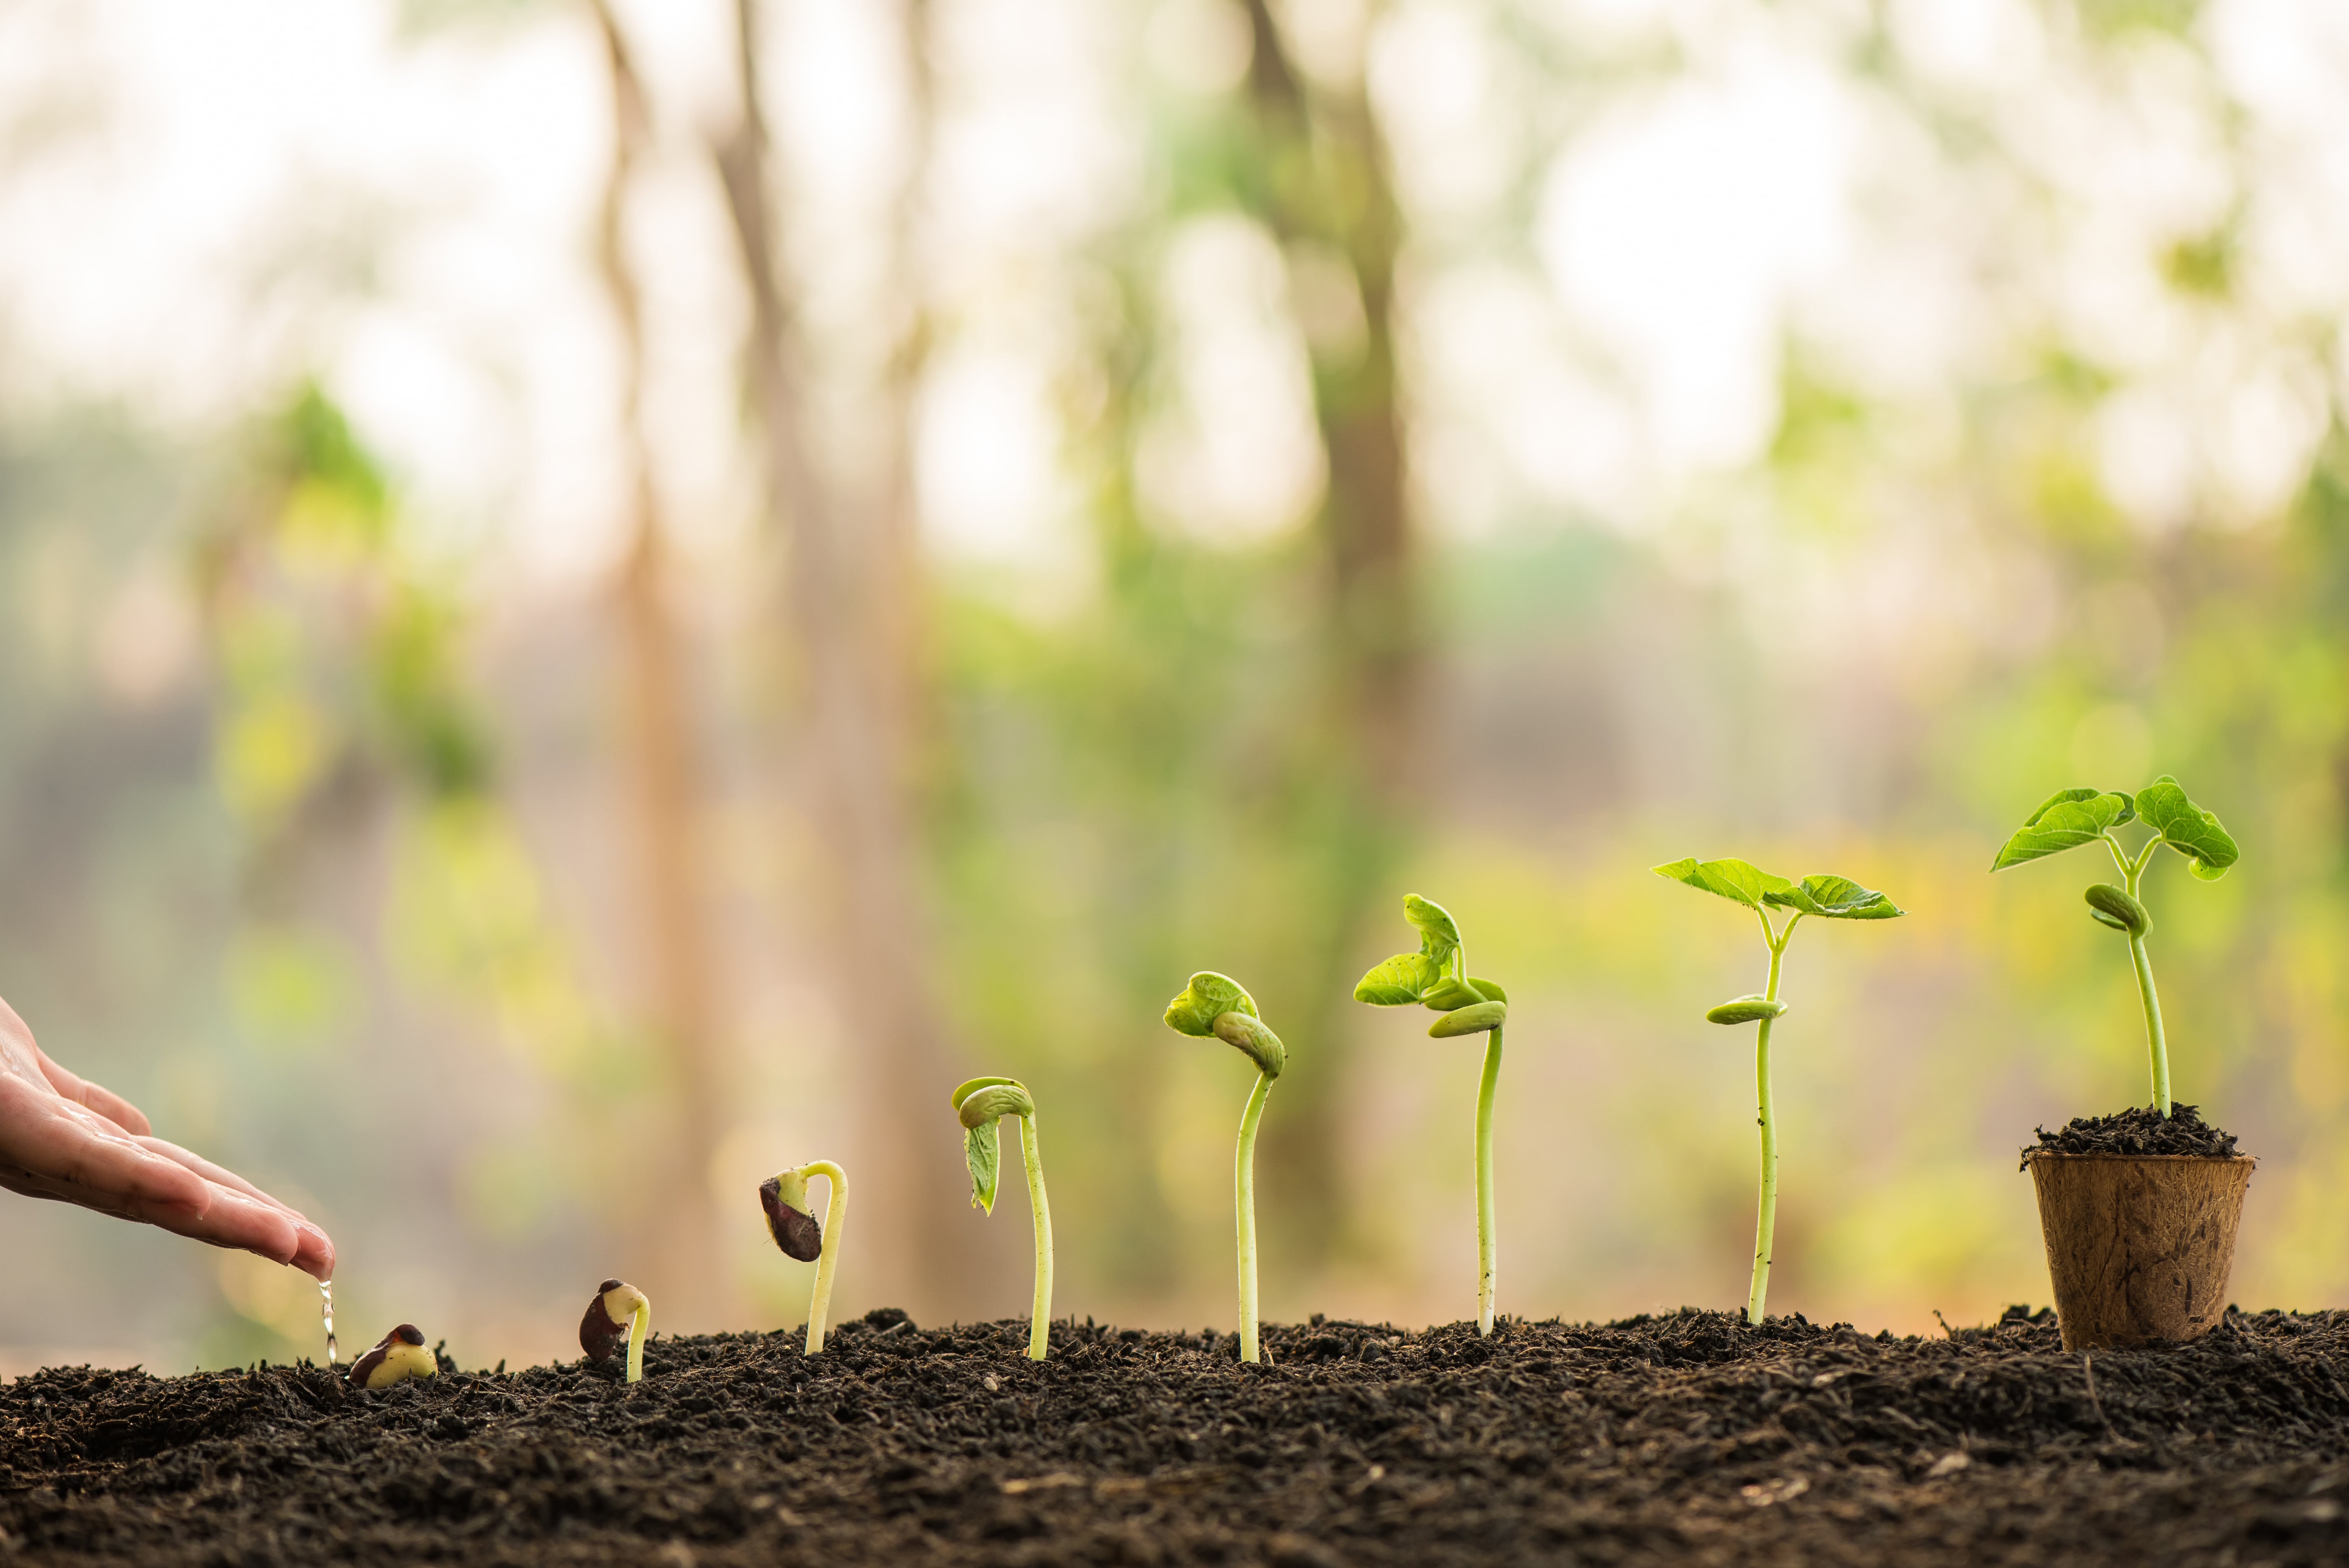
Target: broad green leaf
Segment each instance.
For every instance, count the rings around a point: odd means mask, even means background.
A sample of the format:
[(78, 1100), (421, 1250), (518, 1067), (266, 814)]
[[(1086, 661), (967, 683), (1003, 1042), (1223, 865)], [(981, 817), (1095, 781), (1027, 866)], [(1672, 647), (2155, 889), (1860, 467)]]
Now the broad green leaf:
[(1454, 954), (1462, 945), (1462, 938), (1455, 921), (1443, 907), (1416, 894), (1407, 894), (1404, 900), (1405, 916), (1421, 934), (1423, 952), (1439, 971), (1448, 966)]
[(1447, 1013), (1432, 1024), (1428, 1031), (1431, 1037), (1444, 1038), (1480, 1033), (1498, 1028), (1505, 1023), (1507, 1011), (1506, 1003), (1499, 1001), (1485, 1001)]
[(2190, 859), (2192, 874), (2202, 880), (2218, 881), (2239, 858), (2239, 848), (2213, 814), (2194, 804), (2173, 777), (2164, 775), (2137, 794), (2136, 801), (2139, 814), (2174, 849)]
[(1170, 1003), (1164, 1016), (1166, 1024), (1179, 1032), (1201, 1038), (1214, 1036), (1216, 1018), (1226, 1012), (1237, 1012), (1252, 1016), (1257, 1012), (1251, 997), (1237, 982), (1215, 971), (1193, 974), (1185, 991)]
[(1654, 873), (1759, 910), (1766, 893), (1793, 886), (1785, 878), (1762, 871), (1743, 860), (1727, 858), (1700, 862), (1692, 857), (1652, 868)]
[(2141, 903), (2118, 887), (2105, 883), (2096, 883), (2085, 890), (2084, 896), (2093, 918), (2110, 928), (2138, 936), (2145, 934), (2150, 928), (2149, 915)]
[(1764, 902), (1820, 918), (1875, 920), (1899, 917), (1905, 913), (1884, 894), (1843, 877), (1827, 874), (1811, 874), (1791, 886), (1764, 892)]
[(2108, 830), (2132, 820), (2137, 813), (2135, 799), (2126, 792), (2097, 790), (2083, 787), (2059, 790), (2040, 807), (1999, 851), (1991, 871), (1994, 872), (2095, 841)]
[(1394, 955), (1366, 973), (1354, 990), (1355, 1000), (1379, 1006), (1404, 1006), (1418, 1003), (1444, 979), (1439, 965), (1423, 952)]
[(1000, 1161), (998, 1121), (990, 1118), (978, 1126), (966, 1128), (965, 1139), (967, 1165), (973, 1183), (972, 1204), (990, 1215), (997, 1192)]
[(1733, 1026), (1775, 1018), (1787, 1011), (1788, 1004), (1782, 1000), (1768, 999), (1756, 994), (1736, 998), (1708, 1010), (1705, 1016), (1708, 1021), (1720, 1025)]
[(1215, 1022), (1215, 1035), (1249, 1057), (1263, 1075), (1277, 1078), (1285, 1067), (1285, 1047), (1277, 1035), (1254, 1016), (1234, 1011), (1220, 1015)]

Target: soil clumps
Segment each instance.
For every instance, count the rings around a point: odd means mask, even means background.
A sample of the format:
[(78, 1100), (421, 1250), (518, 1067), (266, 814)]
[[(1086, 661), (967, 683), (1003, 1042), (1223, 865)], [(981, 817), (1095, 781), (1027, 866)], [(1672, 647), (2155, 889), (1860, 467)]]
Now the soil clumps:
[(2170, 1562), (2311, 1564), (2349, 1560), (2349, 1315), (2230, 1314), (2207, 1338), (2178, 1351), (2063, 1353), (2051, 1313), (2013, 1309), (1997, 1325), (1924, 1339), (1692, 1310), (1600, 1326), (1505, 1321), (1489, 1340), (1464, 1323), (1420, 1332), (1346, 1321), (1265, 1327), (1270, 1366), (1239, 1365), (1233, 1336), (1055, 1324), (1050, 1361), (1026, 1360), (1024, 1321), (926, 1330), (890, 1310), (840, 1326), (822, 1357), (802, 1356), (794, 1332), (654, 1340), (635, 1386), (583, 1365), (452, 1374), (363, 1393), (312, 1366), (158, 1378), (135, 1370), (49, 1369), (0, 1387), (0, 1563), (225, 1568), (391, 1563), (714, 1565), (1370, 1564), (2110, 1564)]
[(2102, 1117), (2076, 1118), (2054, 1133), (2042, 1127), (2036, 1130), (2036, 1143), (2022, 1151), (2026, 1156), (2041, 1149), (2068, 1155), (2182, 1155), (2228, 1158), (2238, 1155), (2236, 1136), (2205, 1121), (2195, 1106), (2172, 1103), (2172, 1114), (2165, 1119), (2150, 1107), (2137, 1107)]

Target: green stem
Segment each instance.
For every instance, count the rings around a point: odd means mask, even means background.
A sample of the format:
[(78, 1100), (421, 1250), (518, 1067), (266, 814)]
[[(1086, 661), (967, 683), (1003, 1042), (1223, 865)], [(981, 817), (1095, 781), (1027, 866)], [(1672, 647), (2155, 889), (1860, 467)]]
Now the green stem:
[[(2144, 934), (2131, 932), (2128, 942), (2145, 1016), (2149, 1055), (2153, 1105), (2161, 1118), (2168, 1119), (2171, 1113), (2172, 1098), (2165, 1032)], [(2145, 861), (2141, 859), (2126, 868), (2126, 891), (2132, 899), (2137, 898)]]
[(1019, 1116), (1022, 1155), (1030, 1202), (1034, 1235), (1034, 1290), (1031, 1304), (1031, 1328), (1029, 1357), (1041, 1361), (1048, 1357), (1053, 1277), (1053, 1248), (1050, 1220), (1033, 1116)]
[[(1756, 1053), (1757, 1118), (1760, 1130), (1761, 1157), (1756, 1237), (1746, 1315), (1749, 1324), (1759, 1326), (1764, 1320), (1768, 1277), (1773, 1251), (1777, 1177), (1777, 1132), (1773, 1104), (1770, 1060), (1770, 1040), (1774, 1018), (1763, 1018), (1758, 1025)], [(1785, 946), (1800, 914), (1790, 920), (1783, 934), (1773, 933), (1765, 999), (1777, 999)]]
[(1492, 1129), (1495, 1093), (1503, 1056), (1503, 1030), (1498, 1026), (1488, 1032), (1478, 1096), (1475, 1121), (1475, 1163), (1479, 1271), (1479, 1335), (1489, 1336), (1494, 1329), (1497, 1245)]
[(1260, 1072), (1246, 1106), (1239, 1130), (1236, 1160), (1236, 1194), (1241, 1361), (1250, 1363), (1258, 1362), (1257, 1272), (1253, 1170), (1257, 1130), (1274, 1079)]
[(803, 1176), (825, 1176), (830, 1187), (821, 1249), (814, 1279), (803, 1353), (812, 1355), (823, 1352), (828, 1323), (828, 1315), (848, 1197), (848, 1181), (840, 1166), (829, 1161), (816, 1161), (802, 1168)]

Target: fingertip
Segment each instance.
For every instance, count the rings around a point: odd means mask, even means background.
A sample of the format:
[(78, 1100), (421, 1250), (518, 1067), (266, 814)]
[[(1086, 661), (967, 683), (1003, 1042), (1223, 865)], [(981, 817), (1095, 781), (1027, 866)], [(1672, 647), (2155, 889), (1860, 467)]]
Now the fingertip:
[(316, 1225), (304, 1222), (296, 1226), (297, 1248), (294, 1264), (323, 1282), (331, 1279), (336, 1258), (336, 1249), (330, 1238)]

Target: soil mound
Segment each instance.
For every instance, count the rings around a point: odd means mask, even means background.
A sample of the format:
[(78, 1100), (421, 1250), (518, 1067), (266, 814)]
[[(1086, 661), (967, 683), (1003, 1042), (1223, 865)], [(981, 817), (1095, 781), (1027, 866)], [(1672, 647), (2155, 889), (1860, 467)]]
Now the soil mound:
[(2196, 1106), (2172, 1103), (2172, 1114), (2165, 1119), (2150, 1107), (2135, 1108), (2102, 1117), (2076, 1118), (2054, 1133), (2042, 1127), (2036, 1130), (2036, 1145), (2023, 1150), (2025, 1156), (2040, 1149), (2068, 1154), (2175, 1155), (2232, 1157), (2238, 1153), (2236, 1136), (2204, 1121)]
[(1272, 1366), (1239, 1366), (1232, 1337), (1058, 1325), (1049, 1362), (1028, 1362), (1020, 1322), (926, 1330), (889, 1311), (844, 1326), (814, 1359), (787, 1333), (654, 1341), (635, 1387), (574, 1367), (460, 1374), (358, 1393), (312, 1366), (159, 1378), (134, 1370), (50, 1369), (0, 1388), (0, 1563), (228, 1565), (358, 1563), (921, 1564), (1867, 1564), (2336, 1563), (2349, 1557), (2349, 1315), (2235, 1314), (2185, 1350), (2064, 1355), (2051, 1314), (2014, 1309), (1999, 1324), (1924, 1340), (1693, 1311), (1599, 1326), (1507, 1322), (1487, 1341), (1462, 1324), (1421, 1332), (1335, 1320), (1266, 1328)]

